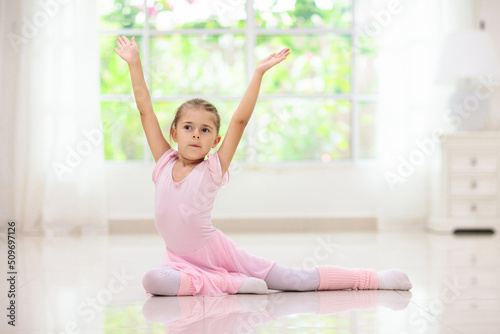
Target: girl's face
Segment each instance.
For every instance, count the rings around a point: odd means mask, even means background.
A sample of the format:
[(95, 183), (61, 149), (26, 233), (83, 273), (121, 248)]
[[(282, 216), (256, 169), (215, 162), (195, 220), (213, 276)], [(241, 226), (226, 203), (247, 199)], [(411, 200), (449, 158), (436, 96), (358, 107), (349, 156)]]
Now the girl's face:
[(216, 147), (222, 137), (217, 135), (217, 131), (213, 114), (203, 109), (198, 109), (192, 108), (184, 111), (175, 128), (171, 130), (173, 140), (178, 143), (178, 150), (187, 160), (197, 160), (204, 159), (211, 149)]

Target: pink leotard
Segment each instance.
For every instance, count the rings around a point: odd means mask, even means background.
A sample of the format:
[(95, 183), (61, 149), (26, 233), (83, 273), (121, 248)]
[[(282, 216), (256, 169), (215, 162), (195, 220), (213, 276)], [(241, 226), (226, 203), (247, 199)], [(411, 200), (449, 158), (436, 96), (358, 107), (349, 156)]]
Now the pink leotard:
[(180, 271), (189, 279), (194, 291), (192, 295), (223, 295), (236, 293), (246, 277), (253, 277), (264, 279), (275, 262), (249, 254), (211, 224), (211, 212), (217, 191), (224, 185), (229, 182), (229, 171), (222, 175), (219, 157), (217, 153), (209, 154), (206, 160), (200, 163), (181, 181), (175, 182), (172, 176), (172, 170), (178, 156), (178, 151), (171, 148), (159, 159), (153, 171), (153, 181), (156, 185), (155, 200), (155, 224), (166, 245), (166, 251), (161, 266), (170, 266)]

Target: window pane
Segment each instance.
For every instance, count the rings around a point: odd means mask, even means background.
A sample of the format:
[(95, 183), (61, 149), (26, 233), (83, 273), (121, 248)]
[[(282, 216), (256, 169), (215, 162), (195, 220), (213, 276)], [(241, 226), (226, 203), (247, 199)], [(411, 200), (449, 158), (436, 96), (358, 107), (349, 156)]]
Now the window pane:
[(104, 138), (105, 160), (142, 160), (143, 156), (143, 149), (144, 137), (139, 114), (134, 101), (126, 101), (122, 102), (101, 102), (101, 114), (103, 125)]
[(359, 105), (359, 124), (358, 124), (360, 136), (359, 141), (359, 157), (362, 159), (371, 159), (376, 157), (376, 112), (377, 104), (372, 102), (361, 102)]
[[(102, 35), (100, 38), (100, 86), (101, 94), (133, 94), (132, 86), (128, 66), (126, 62), (119, 57), (114, 50), (116, 47), (116, 36)], [(136, 40), (140, 48), (141, 36), (136, 36)], [(128, 36), (129, 40), (132, 36)]]
[(357, 93), (364, 94), (374, 94), (378, 92), (378, 77), (376, 51), (376, 45), (373, 38), (366, 37), (361, 37), (357, 39), (357, 44), (355, 49), (356, 55), (356, 83)]
[(151, 88), (152, 96), (167, 96), (187, 94), (242, 94), (246, 87), (245, 72), (244, 35), (222, 34), (224, 35), (205, 35), (201, 36), (183, 35), (162, 36), (153, 38), (151, 44), (152, 48), (151, 55), (152, 66), (151, 79)]
[(97, 3), (100, 19), (100, 29), (104, 30), (111, 29), (136, 28), (141, 28), (143, 25), (145, 20), (144, 9), (144, 0), (99, 0)]
[(303, 28), (318, 27), (341, 28), (350, 28), (352, 21), (352, 15), (351, 11), (350, 0), (279, 0), (275, 1), (265, 0), (255, 0), (254, 5), (256, 16), (256, 23), (258, 28)]
[[(234, 160), (266, 162), (289, 161), (326, 161), (351, 158), (351, 106), (350, 101), (319, 97), (323, 94), (356, 94), (354, 100), (364, 99), (362, 94), (378, 94), (378, 76), (376, 60), (377, 39), (393, 18), (384, 14), (388, 9), (386, 0), (356, 0), (356, 21), (354, 26), (352, 0), (254, 0), (257, 41), (254, 56), (259, 60), (285, 47), (292, 49), (289, 59), (268, 72), (262, 84), (261, 95), (253, 117), (257, 129), (255, 138), (247, 140), (247, 131), (239, 144)], [(220, 135), (224, 138), (230, 119), (240, 101), (232, 98), (242, 96), (247, 86), (246, 66), (245, 33), (235, 34), (200, 35), (181, 33), (161, 36), (147, 33), (148, 29), (159, 31), (178, 29), (245, 29), (247, 0), (99, 0), (100, 29), (143, 29), (145, 36), (136, 36), (141, 52), (144, 69), (152, 97), (157, 100), (167, 97), (175, 101), (154, 103), (154, 108), (165, 136), (168, 141), (168, 128), (184, 95), (198, 96), (209, 100), (218, 108), (222, 118)], [(127, 64), (114, 52), (116, 37), (102, 34), (100, 38), (100, 74), (101, 94), (124, 96), (122, 101), (101, 103), (104, 132), (106, 160), (142, 160), (147, 145), (134, 101), (129, 100), (133, 93)], [(357, 102), (358, 156), (363, 159), (375, 157), (376, 102)], [(353, 29), (355, 45), (351, 45), (351, 33), (323, 33), (274, 35), (269, 29), (291, 29), (296, 28)], [(356, 56), (355, 89), (352, 85), (352, 51)], [(214, 95), (227, 96), (230, 100), (211, 100)], [(283, 99), (279, 94), (295, 95), (294, 99)], [(149, 44), (148, 52), (140, 46), (142, 42)], [(299, 95), (315, 95), (300, 99)], [(256, 64), (250, 64), (252, 71)]]
[[(153, 106), (161, 128), (165, 137), (170, 144), (177, 149), (177, 144), (169, 138), (170, 132), (170, 127), (178, 107), (186, 101), (177, 100), (179, 101), (160, 102), (156, 102)], [(225, 137), (229, 123), (233, 114), (239, 103), (239, 101), (231, 101), (209, 100), (217, 109), (221, 118), (221, 125), (219, 133), (222, 138), (218, 146), (210, 152), (212, 153), (219, 149), (221, 144)], [(233, 161), (242, 161), (246, 159), (245, 155), (246, 139), (245, 135), (241, 140), (234, 157), (233, 156)]]
[(157, 30), (187, 29), (196, 28), (202, 29), (225, 28), (243, 28), (246, 18), (246, 1), (242, 0), (219, 0), (215, 1), (211, 0), (154, 0), (156, 1), (148, 0), (148, 8), (150, 27)]
[(274, 100), (259, 101), (256, 110), (256, 124), (257, 130), (252, 147), (258, 162), (298, 161), (302, 160), (325, 161), (347, 159), (351, 157), (350, 140), (350, 103), (346, 101), (340, 101), (320, 99), (278, 99)]
[(289, 35), (257, 36), (256, 58), (260, 60), (275, 52), (287, 46), (292, 50), (288, 60), (266, 73), (266, 77), (263, 82), (263, 93), (288, 93), (311, 94), (324, 93), (328, 94), (337, 93), (348, 93), (352, 90), (350, 85), (351, 67), (351, 56), (350, 37), (343, 35), (324, 34), (326, 35), (305, 35), (297, 36)]

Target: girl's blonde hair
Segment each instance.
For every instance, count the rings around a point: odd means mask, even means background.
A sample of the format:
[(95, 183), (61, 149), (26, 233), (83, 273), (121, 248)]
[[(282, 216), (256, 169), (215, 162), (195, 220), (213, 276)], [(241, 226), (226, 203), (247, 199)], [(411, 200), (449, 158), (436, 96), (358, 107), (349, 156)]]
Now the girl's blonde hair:
[(221, 120), (218, 111), (215, 106), (211, 103), (203, 99), (199, 98), (195, 98), (187, 101), (182, 104), (178, 107), (174, 118), (171, 124), (169, 133), (171, 138), (172, 129), (174, 129), (182, 116), (183, 112), (188, 109), (202, 109), (212, 113), (215, 117), (216, 135), (219, 133)]

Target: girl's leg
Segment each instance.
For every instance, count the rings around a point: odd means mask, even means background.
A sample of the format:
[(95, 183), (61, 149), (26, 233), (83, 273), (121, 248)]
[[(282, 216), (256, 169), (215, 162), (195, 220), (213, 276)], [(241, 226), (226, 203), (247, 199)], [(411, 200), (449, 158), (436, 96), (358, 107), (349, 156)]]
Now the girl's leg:
[(409, 290), (412, 286), (407, 276), (404, 272), (397, 270), (393, 270), (378, 272), (372, 270), (360, 269), (352, 269), (328, 266), (302, 270), (289, 268), (276, 264), (271, 269), (265, 279), (269, 289), (292, 291), (333, 290), (355, 289), (364, 290), (386, 289), (391, 290)]
[(174, 296), (178, 296), (181, 283), (181, 272), (177, 270), (170, 266), (162, 266), (149, 270), (144, 276), (142, 281), (144, 289), (154, 295)]
[(318, 290), (342, 290), (347, 289), (358, 290), (374, 290), (378, 289), (379, 283), (377, 272), (373, 270), (344, 268), (329, 266), (316, 267), (319, 273), (320, 279)]
[(289, 291), (312, 291), (318, 289), (320, 282), (320, 277), (319, 272), (315, 269), (306, 269), (304, 270), (288, 268), (275, 263), (265, 278), (265, 281), (269, 289)]

